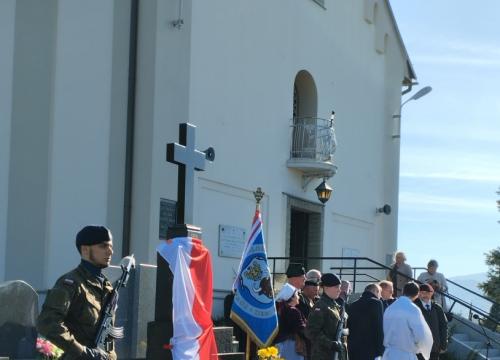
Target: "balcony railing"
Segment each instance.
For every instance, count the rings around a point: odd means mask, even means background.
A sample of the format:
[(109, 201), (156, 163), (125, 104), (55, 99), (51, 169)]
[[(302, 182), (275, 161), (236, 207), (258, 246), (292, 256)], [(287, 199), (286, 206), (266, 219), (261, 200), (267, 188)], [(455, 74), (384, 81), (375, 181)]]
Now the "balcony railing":
[(331, 120), (327, 119), (308, 117), (294, 118), (291, 126), (292, 132), (291, 136), (290, 159), (287, 164), (289, 168), (296, 168), (306, 172), (313, 172), (329, 174), (331, 176), (335, 171), (336, 167), (333, 163), (333, 157), (336, 147), (336, 141), (334, 124)]
[(333, 124), (330, 120), (319, 118), (304, 117), (306, 118), (297, 118), (293, 119), (292, 132), (291, 158), (308, 159), (313, 159), (324, 162), (328, 161), (332, 162), (336, 146), (335, 130)]

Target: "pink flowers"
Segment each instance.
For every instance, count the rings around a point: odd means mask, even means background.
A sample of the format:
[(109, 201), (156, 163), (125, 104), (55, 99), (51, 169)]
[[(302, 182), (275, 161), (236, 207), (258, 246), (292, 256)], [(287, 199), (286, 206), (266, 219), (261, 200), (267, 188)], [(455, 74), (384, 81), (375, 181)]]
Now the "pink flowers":
[(36, 348), (37, 350), (40, 354), (41, 359), (47, 360), (56, 359), (60, 358), (62, 356), (63, 352), (63, 351), (49, 341), (41, 337), (38, 337), (36, 341)]

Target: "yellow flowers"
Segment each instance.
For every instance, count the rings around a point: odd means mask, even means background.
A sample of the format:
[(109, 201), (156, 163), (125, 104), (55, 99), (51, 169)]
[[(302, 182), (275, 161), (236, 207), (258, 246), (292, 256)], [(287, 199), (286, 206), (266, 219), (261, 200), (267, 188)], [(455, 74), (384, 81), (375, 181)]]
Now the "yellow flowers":
[(259, 360), (286, 360), (284, 359), (279, 357), (278, 349), (276, 347), (272, 346), (271, 347), (263, 348), (258, 350), (257, 355), (258, 353)]

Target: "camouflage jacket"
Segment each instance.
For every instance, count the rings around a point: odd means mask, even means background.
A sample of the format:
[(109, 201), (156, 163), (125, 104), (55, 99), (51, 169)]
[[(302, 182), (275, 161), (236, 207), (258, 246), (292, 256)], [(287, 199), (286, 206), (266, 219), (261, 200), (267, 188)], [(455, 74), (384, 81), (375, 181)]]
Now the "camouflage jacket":
[[(102, 308), (108, 295), (112, 292), (112, 285), (107, 279), (101, 284), (98, 279), (87, 270), (81, 263), (77, 268), (64, 275), (57, 280), (54, 286), (48, 293), (37, 322), (37, 331), (64, 351), (63, 360), (81, 359), (84, 346), (92, 348), (98, 329), (98, 323)], [(113, 349), (109, 354), (110, 359), (116, 359), (116, 354)]]
[[(311, 358), (315, 360), (332, 360), (334, 357), (334, 351), (331, 343), (336, 340), (337, 328), (340, 318), (340, 307), (334, 300), (323, 294), (319, 300), (315, 304), (309, 315), (305, 332), (307, 337), (311, 343)], [(340, 360), (346, 359), (346, 350), (343, 355), (338, 354)]]

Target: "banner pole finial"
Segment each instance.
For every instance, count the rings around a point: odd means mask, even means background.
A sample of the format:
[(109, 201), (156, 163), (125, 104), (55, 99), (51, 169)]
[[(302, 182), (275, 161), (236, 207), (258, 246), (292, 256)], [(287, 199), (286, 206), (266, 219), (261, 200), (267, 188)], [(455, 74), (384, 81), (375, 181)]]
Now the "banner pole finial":
[(257, 190), (253, 192), (256, 202), (256, 209), (258, 210), (260, 207), (260, 203), (265, 194), (266, 193), (262, 192), (261, 187), (257, 187)]

